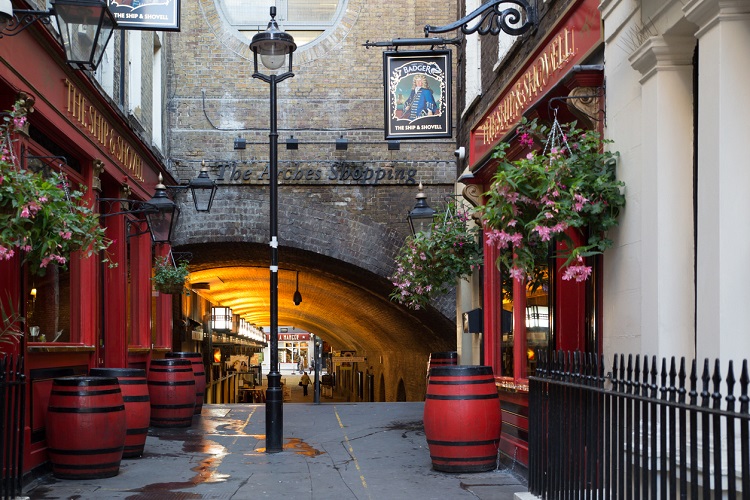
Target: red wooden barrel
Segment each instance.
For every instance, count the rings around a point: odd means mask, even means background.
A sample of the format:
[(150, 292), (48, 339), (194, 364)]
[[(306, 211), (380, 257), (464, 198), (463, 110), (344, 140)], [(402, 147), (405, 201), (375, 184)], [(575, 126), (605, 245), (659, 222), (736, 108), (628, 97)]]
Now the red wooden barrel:
[(47, 411), (46, 436), (48, 446), (47, 450), (53, 473), (56, 477), (66, 479), (96, 479), (116, 476), (119, 472), (126, 435), (126, 411), (117, 377), (64, 377), (54, 379)]
[(457, 351), (452, 351), (448, 352), (433, 352), (430, 356), (429, 365), (428, 369), (436, 366), (451, 365), (457, 365), (458, 357)]
[(166, 358), (185, 358), (191, 361), (195, 379), (196, 401), (194, 412), (194, 414), (200, 415), (202, 408), (207, 383), (202, 354), (197, 352), (170, 352), (166, 354)]
[(447, 365), (431, 368), (424, 409), (424, 429), (434, 469), (445, 472), (476, 472), (496, 469), (501, 426), (501, 416), (499, 400), (491, 367), (487, 366), (451, 366)]
[(125, 406), (126, 422), (126, 437), (123, 458), (134, 458), (142, 456), (149, 426), (151, 410), (149, 393), (146, 378), (146, 373), (144, 369), (120, 368), (92, 368), (89, 375), (104, 377), (117, 377)]
[(195, 378), (191, 362), (187, 359), (178, 358), (152, 359), (147, 378), (149, 394), (151, 402), (151, 412), (150, 425), (156, 427), (188, 427), (192, 425), (196, 397), (195, 392)]

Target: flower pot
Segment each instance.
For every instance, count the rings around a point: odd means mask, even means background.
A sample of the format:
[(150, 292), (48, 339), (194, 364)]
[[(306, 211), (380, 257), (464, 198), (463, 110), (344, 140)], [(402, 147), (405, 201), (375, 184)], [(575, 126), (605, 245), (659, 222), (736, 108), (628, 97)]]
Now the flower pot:
[(180, 284), (175, 284), (159, 286), (157, 289), (160, 293), (169, 294), (182, 294), (184, 287), (184, 283), (178, 283)]

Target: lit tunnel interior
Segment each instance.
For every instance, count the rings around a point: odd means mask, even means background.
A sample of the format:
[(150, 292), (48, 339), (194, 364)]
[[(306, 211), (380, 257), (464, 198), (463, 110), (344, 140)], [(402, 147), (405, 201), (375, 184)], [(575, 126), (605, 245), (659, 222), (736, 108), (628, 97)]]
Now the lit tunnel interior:
[[(456, 350), (455, 323), (434, 309), (412, 311), (391, 301), (388, 297), (393, 287), (388, 279), (358, 267), (333, 258), (290, 247), (279, 247), (278, 325), (298, 328), (318, 335), (335, 350), (355, 350), (358, 356), (367, 357), (372, 372), (384, 374), (385, 380), (424, 380), (429, 353)], [(252, 243), (187, 244), (173, 250), (191, 253), (190, 270), (187, 286), (214, 305), (227, 307), (251, 324), (266, 326), (270, 323), (270, 251), (266, 245)], [(297, 286), (297, 275), (302, 302), (294, 305), (293, 296)], [(419, 384), (411, 388), (412, 399), (419, 397)]]

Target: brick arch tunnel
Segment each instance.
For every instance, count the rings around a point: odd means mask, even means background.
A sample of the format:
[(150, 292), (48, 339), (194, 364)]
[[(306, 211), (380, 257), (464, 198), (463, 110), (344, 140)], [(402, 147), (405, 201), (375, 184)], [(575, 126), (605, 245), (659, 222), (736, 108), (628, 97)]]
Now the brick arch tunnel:
[[(405, 396), (399, 392), (406, 390), (406, 400), (422, 400), (425, 392), (426, 363), (431, 352), (455, 350), (455, 323), (435, 309), (412, 311), (394, 303), (388, 297), (392, 287), (388, 279), (362, 267), (328, 256), (298, 248), (279, 246), (279, 324), (301, 328), (320, 336), (337, 350), (356, 350), (358, 356), (365, 356), (368, 362), (358, 365), (357, 369), (371, 374), (380, 386), (374, 389), (381, 400), (394, 401)], [(177, 245), (174, 251), (191, 253), (189, 284), (208, 283), (211, 289), (194, 291), (211, 302), (232, 308), (233, 312), (258, 325), (266, 325), (270, 322), (269, 277), (270, 252), (267, 243), (215, 242)], [(302, 302), (296, 306), (292, 299), (297, 285), (297, 271)], [(400, 380), (406, 386), (399, 388)]]

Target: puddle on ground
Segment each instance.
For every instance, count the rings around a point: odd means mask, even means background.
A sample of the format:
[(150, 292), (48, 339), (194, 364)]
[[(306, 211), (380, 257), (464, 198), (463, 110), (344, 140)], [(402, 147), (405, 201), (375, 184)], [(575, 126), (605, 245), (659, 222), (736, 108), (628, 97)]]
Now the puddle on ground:
[[(297, 454), (309, 457), (314, 457), (325, 453), (314, 448), (299, 438), (289, 438), (283, 446), (283, 451), (291, 451)], [(263, 454), (266, 450), (265, 448), (258, 448), (255, 451)], [(265, 436), (261, 435), (260, 434), (259, 439), (265, 439)]]
[[(195, 467), (191, 469), (197, 474), (185, 482), (176, 482), (154, 483), (129, 491), (145, 494), (147, 496), (132, 496), (127, 498), (130, 500), (142, 500), (147, 498), (177, 498), (184, 499), (203, 498), (201, 494), (196, 494), (173, 491), (191, 488), (203, 483), (221, 482), (228, 479), (229, 475), (216, 473), (216, 469), (221, 462), (222, 456), (213, 456), (205, 458)], [(157, 493), (159, 496), (150, 496)], [(170, 497), (168, 493), (174, 495)]]

